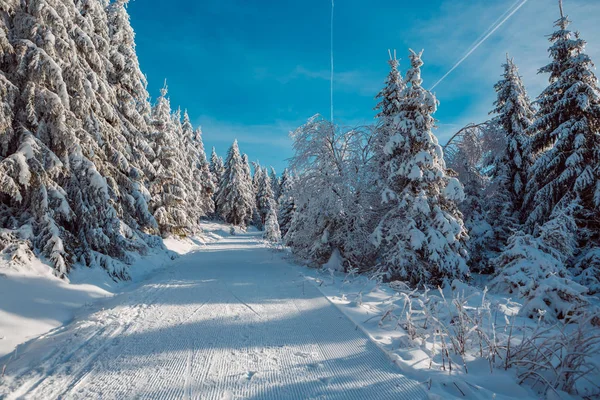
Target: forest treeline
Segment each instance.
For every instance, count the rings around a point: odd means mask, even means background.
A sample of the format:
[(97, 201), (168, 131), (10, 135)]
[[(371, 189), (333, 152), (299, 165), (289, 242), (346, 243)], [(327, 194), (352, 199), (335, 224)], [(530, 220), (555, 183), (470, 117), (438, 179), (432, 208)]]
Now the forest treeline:
[(570, 20), (561, 14), (550, 37), (550, 63), (539, 70), (550, 78), (547, 88), (531, 102), (514, 60), (507, 56), (501, 80), (494, 87), (498, 98), (490, 108), (491, 120), (465, 128), (444, 152), (433, 133), (438, 102), (434, 94), (422, 87), (422, 52), (410, 52), (408, 72), (401, 74), (396, 58), (389, 60), (390, 72), (378, 97), (374, 125), (345, 129), (317, 115), (292, 133), (294, 156), (281, 176), (248, 159), (234, 141), (224, 161), (214, 150), (208, 160), (200, 129), (193, 126), (186, 111), (171, 106), (166, 86), (152, 103), (135, 51), (134, 34), (126, 8), (128, 0), (43, 0), (27, 1), (5, 0), (0, 11), (0, 249), (15, 262), (28, 263), (35, 254), (50, 261), (58, 277), (66, 277), (74, 264), (103, 266), (114, 279), (128, 279), (127, 266), (136, 256), (164, 246), (160, 237), (197, 235), (202, 218), (217, 218), (238, 226), (252, 224), (264, 230), (265, 239), (289, 246), (295, 254), (319, 266), (336, 256), (345, 269), (370, 273), (387, 281), (402, 280), (414, 286), (437, 286), (453, 280), (469, 280), (473, 273), (490, 274), (490, 284), (531, 300), (523, 310), (533, 316), (543, 311), (560, 320), (581, 312), (589, 302), (587, 296), (600, 290), (600, 93), (592, 62), (584, 51), (586, 42), (569, 28)]

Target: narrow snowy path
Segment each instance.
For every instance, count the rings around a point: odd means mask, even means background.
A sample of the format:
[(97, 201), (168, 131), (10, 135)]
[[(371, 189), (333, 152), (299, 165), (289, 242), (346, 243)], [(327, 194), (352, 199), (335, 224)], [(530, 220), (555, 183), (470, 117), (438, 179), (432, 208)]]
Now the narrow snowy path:
[(129, 399), (134, 398), (181, 399), (417, 399), (426, 397), (418, 383), (403, 376), (381, 351), (311, 284), (303, 280), (296, 267), (286, 264), (279, 255), (263, 247), (255, 233), (230, 237), (208, 245), (203, 251), (189, 254), (138, 289), (123, 296), (106, 308), (35, 341), (7, 366), (5, 378), (0, 378), (0, 398), (76, 398)]

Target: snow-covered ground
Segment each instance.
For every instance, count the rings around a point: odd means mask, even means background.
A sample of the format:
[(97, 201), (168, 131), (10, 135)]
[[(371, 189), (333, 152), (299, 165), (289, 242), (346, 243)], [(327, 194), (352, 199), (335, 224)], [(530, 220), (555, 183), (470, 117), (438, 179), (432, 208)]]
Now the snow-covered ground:
[[(600, 377), (600, 341), (591, 335), (598, 335), (597, 328), (588, 327), (583, 336), (588, 335), (591, 345), (584, 369), (590, 368), (590, 374), (580, 381), (578, 387), (580, 397), (545, 387), (543, 379), (553, 382), (553, 378), (563, 379), (567, 365), (561, 365), (558, 356), (568, 358), (568, 353), (576, 353), (578, 344), (575, 324), (567, 324), (562, 332), (559, 325), (547, 324), (519, 316), (520, 303), (501, 293), (490, 293), (485, 290), (456, 281), (444, 290), (412, 290), (401, 284), (393, 285), (381, 283), (362, 275), (340, 273), (332, 262), (328, 269), (304, 269), (304, 276), (316, 285), (320, 291), (376, 343), (401, 370), (405, 375), (425, 384), (430, 399), (466, 398), (473, 399), (530, 399), (547, 398), (568, 400), (578, 398), (587, 399), (598, 398)], [(519, 384), (523, 373), (531, 367), (529, 358), (506, 369), (506, 346), (509, 341), (513, 358), (518, 355), (515, 347), (525, 338), (530, 338), (539, 332), (556, 339), (544, 342), (556, 353), (549, 366), (544, 363), (533, 367), (544, 377), (539, 379), (523, 379), (525, 384)], [(542, 353), (547, 350), (540, 344), (541, 338), (532, 352)], [(456, 353), (455, 348), (464, 345), (464, 355)], [(490, 341), (494, 343), (496, 352), (489, 345)], [(547, 367), (556, 369), (547, 374)], [(449, 350), (444, 357), (444, 348)]]
[[(4, 357), (0, 357), (0, 369), (6, 367), (0, 382), (0, 398), (146, 398), (255, 399), (407, 398), (535, 399), (545, 396), (539, 392), (541, 386), (518, 385), (517, 368), (504, 369), (500, 356), (490, 362), (490, 353), (485, 341), (492, 337), (500, 348), (510, 335), (517, 339), (534, 333), (537, 322), (516, 316), (521, 305), (500, 294), (492, 294), (458, 282), (440, 292), (411, 291), (399, 284), (393, 288), (361, 275), (338, 273), (334, 257), (321, 271), (296, 265), (288, 252), (267, 248), (255, 230), (230, 236), (228, 226), (207, 222), (204, 238), (165, 241), (168, 248), (181, 256), (173, 260), (165, 252), (141, 259), (131, 270), (132, 282), (114, 283), (100, 270), (80, 269), (71, 275), (71, 285), (52, 277), (45, 265), (34, 263), (27, 271), (4, 268), (0, 280), (0, 342)], [(453, 350), (458, 343), (449, 343), (460, 334), (461, 303), (466, 315), (474, 318), (479, 326), (464, 324), (465, 355), (443, 354), (442, 335)], [(550, 390), (544, 395), (571, 400), (567, 394)], [(592, 382), (600, 376), (591, 374)]]
[[(7, 365), (0, 382), (0, 398), (198, 398), (205, 399), (264, 398), (415, 399), (426, 397), (424, 386), (414, 379), (407, 378), (373, 342), (332, 304), (303, 274), (307, 269), (285, 262), (282, 252), (275, 252), (264, 246), (257, 231), (230, 236), (221, 230), (222, 240), (184, 247), (189, 252), (145, 280), (109, 299), (101, 300), (78, 311), (73, 321), (19, 347), (18, 352), (1, 358), (0, 365)], [(168, 246), (183, 246), (178, 242)]]
[(92, 306), (99, 300), (112, 297), (117, 293), (135, 289), (141, 282), (157, 270), (171, 264), (178, 254), (184, 254), (201, 245), (200, 240), (180, 240), (168, 239), (164, 242), (171, 251), (157, 250), (145, 257), (140, 257), (129, 269), (132, 280), (127, 282), (114, 282), (102, 268), (77, 267), (71, 273), (68, 281), (56, 278), (51, 267), (35, 257), (29, 265), (9, 263), (6, 259), (0, 260), (0, 357), (18, 350), (18, 345), (69, 322), (79, 313), (88, 313), (93, 310)]

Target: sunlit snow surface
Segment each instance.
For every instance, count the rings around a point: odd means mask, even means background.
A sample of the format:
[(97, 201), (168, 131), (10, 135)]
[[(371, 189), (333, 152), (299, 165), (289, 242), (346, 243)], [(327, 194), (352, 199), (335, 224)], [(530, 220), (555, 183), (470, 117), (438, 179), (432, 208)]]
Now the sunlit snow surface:
[(208, 244), (174, 242), (169, 245), (187, 253), (135, 288), (91, 306), (71, 323), (21, 347), (15, 359), (1, 358), (0, 365), (8, 362), (4, 377), (0, 379), (0, 398), (90, 398), (309, 399), (417, 399), (426, 397), (422, 384), (406, 377), (374, 343), (330, 302), (302, 273), (304, 268), (291, 265), (282, 258), (283, 253), (264, 247), (258, 232), (238, 233), (232, 236), (222, 230), (211, 235), (224, 237)]

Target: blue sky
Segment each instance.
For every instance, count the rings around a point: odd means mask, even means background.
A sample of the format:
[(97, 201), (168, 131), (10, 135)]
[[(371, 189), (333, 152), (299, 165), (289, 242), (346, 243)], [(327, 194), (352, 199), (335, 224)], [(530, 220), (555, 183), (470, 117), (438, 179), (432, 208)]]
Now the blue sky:
[[(280, 172), (293, 152), (288, 133), (317, 112), (329, 116), (329, 34), (330, 0), (200, 0), (135, 0), (129, 6), (142, 71), (148, 76), (150, 94), (154, 99), (167, 78), (172, 105), (187, 109), (194, 124), (202, 126), (207, 150), (214, 146), (223, 157), (234, 138), (238, 139), (241, 150), (264, 165), (272, 165)], [(388, 73), (387, 50), (396, 48), (403, 72), (408, 68), (408, 48), (424, 49), (422, 74), (425, 88), (433, 85), (516, 0), (427, 0), (415, 1), (379, 0), (337, 0), (335, 5), (334, 44), (335, 57), (334, 100), (336, 121), (347, 126), (368, 123), (373, 120), (374, 97)], [(467, 123), (485, 120), (494, 100), (493, 84), (498, 80), (506, 52), (510, 53), (518, 64), (531, 97), (535, 97), (545, 85), (547, 77), (535, 72), (548, 61), (546, 35), (552, 32), (558, 13), (557, 0), (528, 0), (526, 4), (434, 90), (441, 103), (435, 117), (439, 120), (436, 134), (442, 142)], [(572, 28), (581, 31), (583, 38), (589, 41), (587, 52), (600, 64), (600, 0), (564, 0), (566, 13), (573, 19)]]

